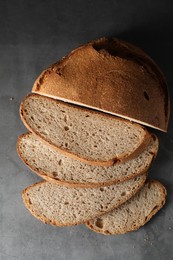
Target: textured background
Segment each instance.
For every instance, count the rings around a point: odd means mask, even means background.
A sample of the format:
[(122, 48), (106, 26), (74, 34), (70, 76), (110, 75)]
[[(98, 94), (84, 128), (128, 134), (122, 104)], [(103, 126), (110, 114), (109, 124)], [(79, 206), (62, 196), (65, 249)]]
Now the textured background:
[(108, 237), (91, 232), (83, 225), (65, 228), (57, 228), (43, 224), (29, 214), (22, 201), (21, 190), (40, 179), (24, 166), (17, 156), (15, 147), (17, 136), (26, 131), (20, 120), (18, 112), (20, 101), (30, 90), (35, 79), (43, 69), (63, 56), (75, 47), (97, 37), (106, 36), (115, 36), (139, 45), (158, 63), (165, 74), (167, 79), (172, 101), (173, 93), (173, 75), (172, 71), (173, 65), (173, 20), (172, 16), (173, 10), (173, 1), (165, 0), (146, 0), (120, 1), (116, 0), (84, 1), (75, 0), (71, 1), (53, 1), (49, 0), (35, 1), (14, 1), (5, 0), (0, 2), (0, 142), (0, 260), (24, 259), (41, 260), (53, 259), (64, 260), (68, 259), (75, 260), (110, 260), (114, 259), (123, 260), (129, 259), (138, 260), (150, 259), (155, 260), (170, 260), (173, 256), (173, 155), (173, 134), (172, 117), (170, 121), (169, 130), (167, 134), (157, 132), (160, 142), (160, 148), (158, 156), (150, 172), (150, 177), (159, 179), (165, 184), (168, 190), (167, 204), (147, 225), (138, 231), (124, 235)]

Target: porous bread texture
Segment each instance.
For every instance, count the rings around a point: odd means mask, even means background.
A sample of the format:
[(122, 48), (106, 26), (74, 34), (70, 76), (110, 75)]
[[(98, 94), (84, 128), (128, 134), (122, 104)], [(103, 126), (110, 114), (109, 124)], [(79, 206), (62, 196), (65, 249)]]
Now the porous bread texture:
[(141, 188), (144, 183), (146, 179), (146, 173), (135, 178), (122, 183), (117, 184), (105, 187), (95, 188), (71, 188), (44, 181), (33, 185), (27, 188), (23, 192), (23, 199), (26, 207), (35, 217), (48, 224), (60, 226), (76, 225), (87, 221), (103, 214), (122, 204), (123, 203), (137, 192)]
[(146, 129), (139, 125), (116, 117), (76, 106), (49, 98), (34, 94), (29, 94), (23, 101), (20, 108), (22, 120), (28, 129), (43, 140), (62, 152), (86, 163), (105, 166), (113, 165), (117, 160), (124, 160), (134, 156), (142, 150), (149, 142), (149, 134)]
[(41, 141), (37, 136), (31, 133), (27, 133), (19, 136), (17, 146), (18, 153), (20, 157), (27, 166), (41, 177), (47, 180), (56, 182), (62, 185), (66, 185), (78, 187), (86, 187), (103, 186), (110, 185), (113, 183), (121, 182), (134, 177), (143, 173), (147, 171), (153, 159), (156, 155), (158, 150), (158, 139), (155, 135), (151, 135), (151, 139), (150, 143), (142, 153), (133, 159), (128, 161), (115, 164), (109, 167), (97, 166), (89, 165), (64, 155), (60, 152), (56, 151), (48, 145)]
[(34, 84), (32, 91), (37, 93), (83, 106), (92, 108), (121, 117), (152, 127), (165, 131), (167, 130), (170, 112), (170, 100), (166, 81), (161, 71), (153, 60), (139, 48), (121, 40), (113, 38), (101, 38), (90, 42), (74, 50), (64, 58), (43, 71)]
[(159, 182), (154, 180), (152, 181), (148, 181), (136, 195), (117, 208), (99, 217), (89, 221), (86, 224), (90, 229), (96, 232), (106, 235), (121, 234), (136, 230), (138, 229), (146, 223), (162, 208), (165, 203), (166, 194), (166, 190), (164, 186)]

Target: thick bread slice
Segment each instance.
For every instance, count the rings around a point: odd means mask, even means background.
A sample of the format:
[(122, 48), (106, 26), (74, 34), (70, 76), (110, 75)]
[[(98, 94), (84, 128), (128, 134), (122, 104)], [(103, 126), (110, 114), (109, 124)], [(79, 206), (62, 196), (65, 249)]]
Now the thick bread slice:
[(17, 144), (17, 150), (19, 155), (22, 160), (29, 168), (35, 172), (41, 177), (49, 181), (52, 181), (63, 185), (67, 185), (75, 187), (94, 187), (105, 186), (124, 181), (128, 179), (133, 178), (147, 171), (153, 159), (156, 155), (158, 150), (158, 140), (156, 136), (152, 135), (150, 143), (142, 153), (133, 159), (128, 161), (115, 164), (109, 167), (97, 166), (89, 165), (66, 156), (59, 152), (55, 150), (43, 142), (35, 135), (31, 133), (27, 133), (19, 136)]
[(136, 230), (138, 229), (146, 223), (162, 208), (165, 203), (166, 194), (166, 190), (164, 186), (159, 182), (154, 180), (152, 181), (148, 181), (140, 191), (132, 198), (117, 208), (99, 217), (89, 221), (86, 224), (89, 228), (96, 232), (101, 233), (106, 235), (121, 234)]
[(48, 96), (69, 102), (92, 108), (122, 117), (127, 118), (133, 121), (165, 131), (167, 130), (170, 112), (170, 104), (166, 81), (161, 71), (153, 60), (145, 53), (140, 49), (124, 41), (113, 38), (102, 38), (91, 42), (76, 49), (64, 58), (43, 71), (34, 84), (32, 91), (39, 94)]
[(107, 212), (120, 205), (135, 194), (143, 185), (146, 179), (146, 173), (135, 178), (125, 182), (105, 187), (97, 188), (71, 188), (44, 181), (33, 185), (27, 188), (23, 192), (23, 196), (24, 202), (29, 211), (37, 218), (46, 223), (49, 224), (60, 226), (76, 225), (87, 221), (97, 216), (99, 216)]
[(61, 152), (74, 158), (85, 162), (91, 164), (106, 166), (112, 165), (117, 161), (123, 160), (131, 158), (140, 153), (143, 148), (148, 145), (150, 136), (146, 129), (139, 125), (132, 122), (99, 112), (94, 111), (69, 104), (36, 94), (29, 94), (23, 101), (20, 107), (21, 117), (24, 123), (29, 130)]

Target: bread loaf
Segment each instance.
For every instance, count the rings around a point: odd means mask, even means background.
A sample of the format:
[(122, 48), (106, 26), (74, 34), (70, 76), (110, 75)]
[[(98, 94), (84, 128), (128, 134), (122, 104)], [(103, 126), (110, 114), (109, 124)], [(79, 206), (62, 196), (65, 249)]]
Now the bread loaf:
[(145, 53), (140, 49), (126, 42), (117, 39), (109, 38), (102, 38), (91, 42), (78, 48), (61, 60), (51, 66), (47, 69), (39, 76), (34, 85), (32, 91), (39, 94), (44, 95), (69, 102), (92, 108), (122, 117), (166, 132), (168, 124), (170, 111), (170, 104), (166, 81), (161, 71), (153, 60)]

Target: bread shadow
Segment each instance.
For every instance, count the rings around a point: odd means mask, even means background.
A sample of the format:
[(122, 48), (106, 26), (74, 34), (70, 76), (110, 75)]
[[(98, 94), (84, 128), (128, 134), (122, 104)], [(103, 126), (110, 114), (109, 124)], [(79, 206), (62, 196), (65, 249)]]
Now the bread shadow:
[[(173, 36), (171, 32), (172, 32), (173, 28), (173, 24), (164, 23), (160, 20), (161, 21), (155, 21), (150, 24), (140, 25), (142, 26), (136, 26), (125, 31), (121, 33), (114, 35), (112, 35), (116, 37), (132, 43), (140, 47), (141, 48), (153, 58), (163, 70), (168, 68), (168, 66), (173, 64), (173, 61), (171, 53), (173, 54), (172, 46), (173, 42)], [(165, 73), (168, 71), (164, 71)]]
[[(168, 83), (171, 98), (173, 98), (173, 87), (171, 88), (173, 84), (172, 70), (173, 64), (173, 58), (172, 60), (173, 52), (173, 34), (171, 33), (173, 30), (173, 23), (169, 22), (173, 19), (169, 17), (167, 19), (158, 16), (155, 20), (142, 25), (132, 27), (126, 30), (121, 33), (111, 33), (113, 34), (108, 36), (116, 37), (129, 42), (143, 49), (159, 66), (165, 75)], [(171, 11), (170, 14), (171, 16)]]

